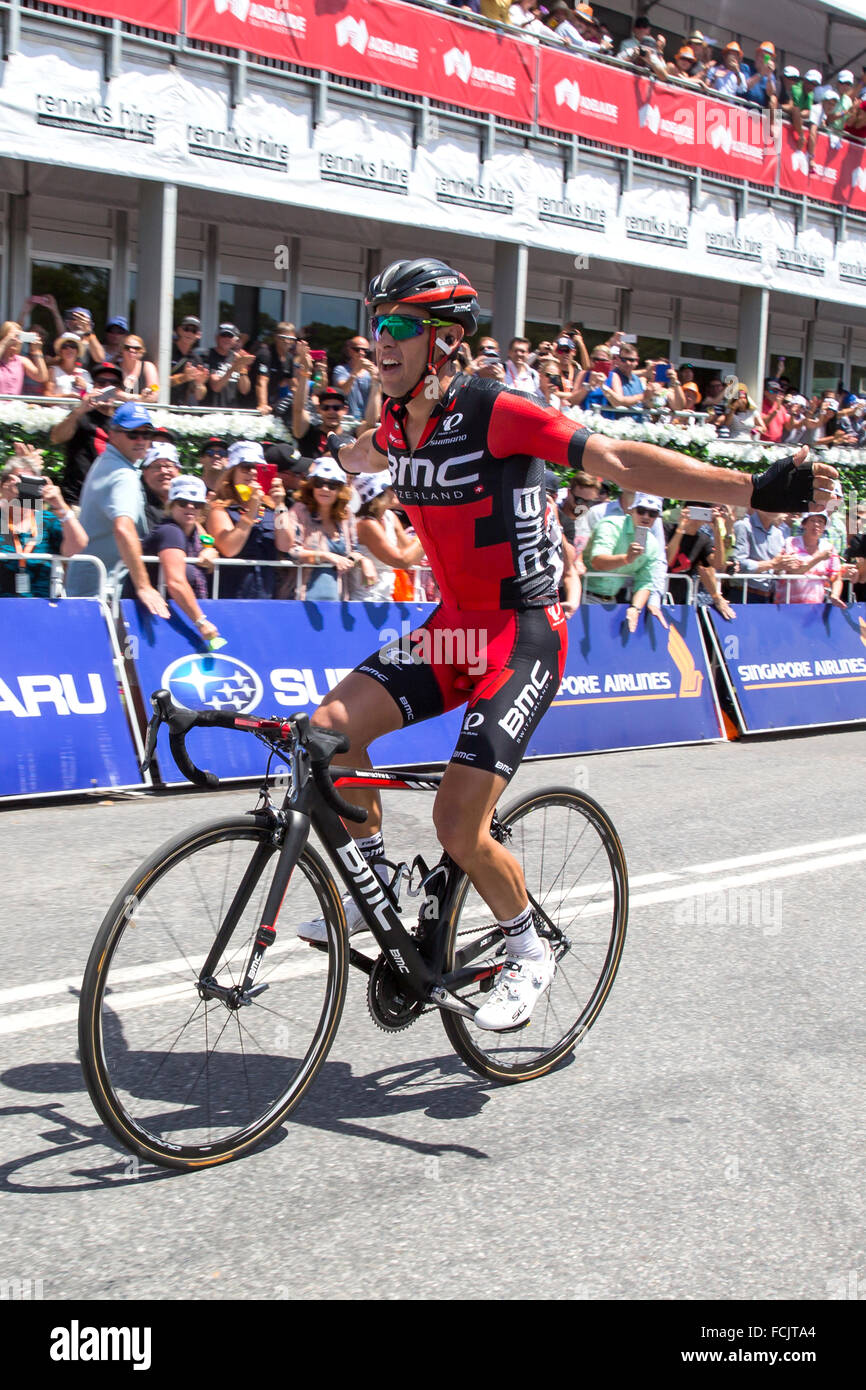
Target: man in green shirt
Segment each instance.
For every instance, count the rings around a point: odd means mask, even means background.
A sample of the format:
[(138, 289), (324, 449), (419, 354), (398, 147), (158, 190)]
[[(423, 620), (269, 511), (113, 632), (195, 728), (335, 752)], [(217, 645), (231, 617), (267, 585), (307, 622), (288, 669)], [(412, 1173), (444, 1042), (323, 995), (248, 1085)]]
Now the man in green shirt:
[(782, 110), (788, 114), (792, 122), (794, 139), (804, 149), (810, 133), (810, 115), (814, 100), (815, 89), (822, 81), (821, 73), (816, 69), (810, 69), (801, 79), (796, 68), (786, 66), (784, 73), (788, 100), (782, 104)]
[(640, 612), (651, 598), (653, 565), (660, 555), (659, 544), (649, 529), (662, 510), (661, 498), (637, 491), (630, 509), (625, 515), (613, 515), (601, 521), (592, 533), (584, 550), (583, 559), (587, 572), (584, 582), (584, 603), (601, 603), (615, 601), (627, 579), (632, 580), (632, 592), (626, 618), (629, 630), (635, 632)]

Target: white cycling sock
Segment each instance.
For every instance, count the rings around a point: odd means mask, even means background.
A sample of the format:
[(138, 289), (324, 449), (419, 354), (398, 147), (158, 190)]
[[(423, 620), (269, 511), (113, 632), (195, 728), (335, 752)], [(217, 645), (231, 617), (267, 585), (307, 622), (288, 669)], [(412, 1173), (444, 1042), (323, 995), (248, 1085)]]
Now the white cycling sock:
[(388, 866), (384, 861), (384, 848), (382, 831), (371, 836), (356, 840), (355, 843), (365, 860), (382, 881), (386, 883), (390, 882), (390, 871)]
[(543, 943), (535, 928), (532, 905), (527, 905), (515, 918), (498, 923), (505, 936), (508, 954), (516, 958), (534, 961), (543, 961), (545, 955)]

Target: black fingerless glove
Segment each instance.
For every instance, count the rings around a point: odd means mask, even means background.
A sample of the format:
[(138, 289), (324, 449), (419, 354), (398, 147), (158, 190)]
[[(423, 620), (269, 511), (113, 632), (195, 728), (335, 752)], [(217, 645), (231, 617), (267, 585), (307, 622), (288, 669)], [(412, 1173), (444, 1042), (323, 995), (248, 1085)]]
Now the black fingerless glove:
[(792, 455), (773, 463), (763, 472), (754, 476), (751, 503), (753, 509), (768, 512), (803, 512), (813, 498), (813, 471), (810, 463), (795, 466)]

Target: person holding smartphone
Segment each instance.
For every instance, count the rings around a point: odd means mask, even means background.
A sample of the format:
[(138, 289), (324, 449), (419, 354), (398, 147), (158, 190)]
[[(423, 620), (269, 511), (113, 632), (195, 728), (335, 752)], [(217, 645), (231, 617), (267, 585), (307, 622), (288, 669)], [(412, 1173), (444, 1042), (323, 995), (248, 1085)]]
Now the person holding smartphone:
[(90, 311), (81, 305), (65, 312), (63, 333), (72, 333), (78, 335), (80, 342), (79, 354), (83, 365), (92, 372), (95, 365), (106, 360), (106, 354), (94, 330), (93, 320)]
[(733, 620), (735, 614), (721, 593), (715, 572), (723, 562), (717, 564), (715, 540), (702, 528), (713, 523), (716, 508), (696, 502), (683, 503), (678, 521), (665, 524), (669, 577), (669, 585), (673, 580), (672, 597), (677, 603), (687, 603), (689, 598), (688, 587), (683, 584), (676, 585), (676, 579), (699, 577), (703, 588), (698, 595), (698, 603), (711, 603), (726, 621)]
[(586, 603), (624, 602), (627, 596), (626, 580), (631, 580), (632, 591), (626, 616), (628, 631), (635, 632), (641, 611), (648, 606), (653, 616), (662, 617), (658, 605), (651, 602), (653, 587), (653, 567), (662, 552), (651, 528), (662, 512), (662, 498), (642, 492), (636, 492), (629, 510), (625, 514), (607, 516), (592, 532), (582, 555), (586, 571), (583, 596)]
[(50, 597), (51, 565), (28, 563), (28, 557), (55, 555), (69, 557), (82, 552), (89, 538), (74, 513), (66, 504), (56, 484), (47, 478), (27, 479), (42, 487), (34, 487), (32, 495), (23, 493), (22, 479), (27, 477), (26, 459), (20, 458), (0, 469), (0, 596), (25, 596)]
[[(18, 395), (27, 394), (27, 387), (31, 382), (43, 387), (49, 379), (39, 335), (34, 333), (23, 333), (19, 323), (7, 320), (0, 327), (0, 395)], [(23, 349), (29, 350), (30, 356), (25, 356)]]
[(364, 418), (374, 377), (378, 373), (372, 358), (368, 340), (360, 335), (354, 335), (346, 344), (347, 362), (336, 367), (332, 375), (332, 386), (340, 391), (346, 396), (349, 414), (358, 419)]

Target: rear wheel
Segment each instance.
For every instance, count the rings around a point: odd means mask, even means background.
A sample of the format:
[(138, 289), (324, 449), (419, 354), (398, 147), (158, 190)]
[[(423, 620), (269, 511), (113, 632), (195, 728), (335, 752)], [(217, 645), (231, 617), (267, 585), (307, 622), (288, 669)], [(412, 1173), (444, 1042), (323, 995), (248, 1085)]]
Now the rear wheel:
[[(511, 804), (498, 818), (505, 844), (521, 865), (540, 934), (548, 939), (558, 962), (552, 985), (538, 1001), (529, 1022), (505, 1033), (477, 1029), (469, 1018), (443, 1009), (442, 1021), (452, 1046), (478, 1074), (502, 1082), (528, 1081), (549, 1071), (580, 1042), (599, 1014), (613, 984), (625, 941), (627, 914), (627, 872), (621, 844), (608, 815), (590, 798), (566, 788), (552, 788)], [(504, 938), (495, 932), (492, 914), (466, 877), (459, 885), (447, 943), (446, 972), (471, 967), (474, 978), (453, 990), (463, 999), (479, 1007), (497, 978), (506, 955)]]
[[(277, 924), (277, 940), (266, 950), (248, 1000), (219, 998), (202, 985), (203, 966), (220, 936), (219, 956), (209, 974), (225, 994), (241, 985), (278, 855), (267, 820), (249, 816), (212, 823), (168, 842), (132, 876), (111, 907), (99, 931), (85, 972), (79, 1014), (79, 1039), (84, 1076), (95, 1108), (116, 1137), (141, 1158), (175, 1168), (201, 1167), (238, 1157), (275, 1129), (298, 1103), (327, 1056), (341, 1015), (346, 991), (348, 950), (345, 919), (333, 879), (315, 851), (307, 845), (299, 855)], [(320, 916), (327, 920), (327, 949), (313, 950), (294, 935), (297, 922)]]

